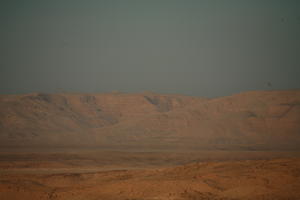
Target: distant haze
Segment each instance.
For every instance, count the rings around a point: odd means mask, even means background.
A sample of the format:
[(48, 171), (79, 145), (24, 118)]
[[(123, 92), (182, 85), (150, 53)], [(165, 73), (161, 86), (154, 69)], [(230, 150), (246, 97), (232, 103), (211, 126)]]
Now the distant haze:
[(20, 1), (14, 0), (0, 0), (0, 93), (59, 92), (72, 92), (99, 93), (117, 90), (121, 92), (134, 92), (151, 91), (161, 93), (178, 93), (199, 96), (221, 96), (248, 90), (291, 89), (300, 87), (300, 1), (278, 0), (269, 1), (257, 0), (216, 1), (176, 0), (135, 0), (109, 0), (105, 1), (53, 0), (49, 1), (33, 0)]

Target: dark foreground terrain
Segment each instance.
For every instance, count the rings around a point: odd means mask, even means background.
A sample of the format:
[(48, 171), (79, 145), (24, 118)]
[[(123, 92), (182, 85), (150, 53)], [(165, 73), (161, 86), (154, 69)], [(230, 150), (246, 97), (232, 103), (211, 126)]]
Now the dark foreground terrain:
[(22, 153), (3, 151), (0, 155), (0, 200), (42, 200), (46, 199), (59, 200), (187, 200), (193, 199), (198, 200), (231, 200), (236, 199), (275, 200), (300, 199), (300, 159), (299, 152), (220, 151), (178, 152), (128, 152), (85, 150), (76, 151), (67, 150), (63, 152), (42, 151), (38, 153), (26, 152)]

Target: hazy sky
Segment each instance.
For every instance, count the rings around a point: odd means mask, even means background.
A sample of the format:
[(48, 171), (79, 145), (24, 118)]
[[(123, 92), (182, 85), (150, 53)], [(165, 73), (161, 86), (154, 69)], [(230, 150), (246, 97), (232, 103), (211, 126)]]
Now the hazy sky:
[(281, 0), (235, 0), (204, 1), (198, 0), (118, 0), (46, 0), (0, 0), (0, 93), (59, 92), (107, 92), (115, 90), (123, 92), (132, 92), (151, 91), (161, 93), (177, 93), (200, 96), (220, 96), (248, 90), (300, 88), (300, 1)]

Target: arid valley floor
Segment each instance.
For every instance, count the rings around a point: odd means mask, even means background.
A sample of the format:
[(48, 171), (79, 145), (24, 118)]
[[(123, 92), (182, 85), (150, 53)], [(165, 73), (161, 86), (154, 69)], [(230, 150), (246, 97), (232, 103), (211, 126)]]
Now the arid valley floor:
[(21, 153), (2, 151), (0, 158), (0, 200), (7, 200), (107, 200), (207, 200), (232, 200), (236, 199), (275, 200), (300, 199), (300, 152), (225, 151), (171, 152), (131, 152), (92, 150), (63, 150), (59, 149), (55, 152), (43, 151), (38, 153), (31, 150)]

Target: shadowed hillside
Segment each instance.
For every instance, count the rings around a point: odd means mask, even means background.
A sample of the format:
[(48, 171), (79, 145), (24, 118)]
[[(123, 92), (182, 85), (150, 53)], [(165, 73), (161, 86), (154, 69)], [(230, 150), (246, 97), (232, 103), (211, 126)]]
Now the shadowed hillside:
[(226, 97), (210, 99), (177, 95), (165, 95), (150, 93), (128, 94), (117, 93), (99, 94), (48, 94), (0, 95), (0, 139), (2, 147), (25, 146), (42, 146), (55, 147), (59, 146), (72, 147), (76, 146), (133, 148), (137, 147), (154, 148), (222, 149), (295, 149), (300, 143), (300, 89), (291, 91), (260, 91), (248, 92)]

